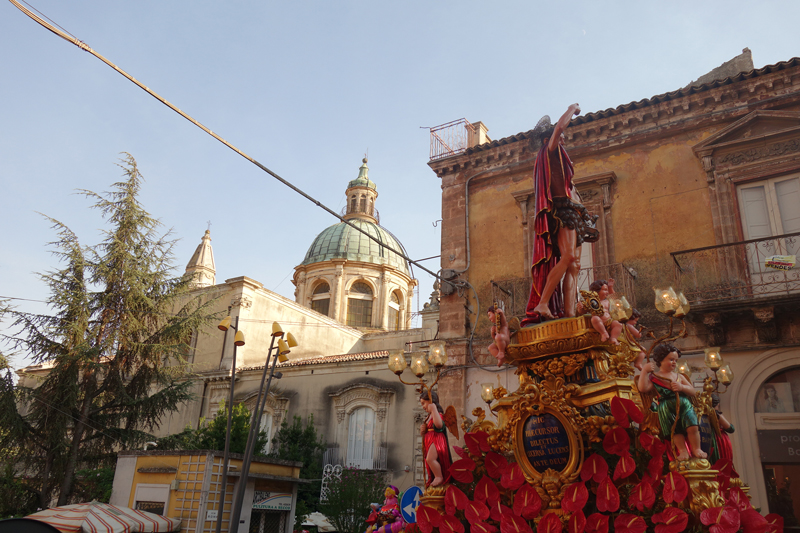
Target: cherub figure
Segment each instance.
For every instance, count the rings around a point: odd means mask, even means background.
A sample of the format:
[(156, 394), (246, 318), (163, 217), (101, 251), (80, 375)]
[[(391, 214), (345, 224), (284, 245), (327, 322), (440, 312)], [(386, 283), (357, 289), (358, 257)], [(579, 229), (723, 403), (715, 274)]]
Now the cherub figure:
[(701, 441), (697, 414), (689, 398), (695, 396), (695, 389), (686, 377), (676, 371), (680, 351), (672, 344), (659, 344), (653, 351), (652, 356), (653, 360), (645, 365), (638, 379), (638, 386), (640, 393), (655, 393), (657, 398), (657, 412), (662, 438), (669, 438), (671, 434), (672, 443), (676, 450), (678, 460), (684, 461), (689, 459), (687, 441), (693, 457), (707, 459), (707, 455), (701, 448)]
[(493, 306), (488, 307), (487, 314), (491, 324), (491, 335), (494, 342), (489, 345), (488, 349), (492, 356), (496, 358), (498, 362), (497, 366), (502, 366), (505, 359), (505, 351), (510, 341), (510, 329), (505, 315), (502, 309)]
[(449, 481), (450, 475), (449, 470), (452, 460), (447, 439), (445, 422), (443, 419), (444, 411), (439, 404), (439, 398), (437, 393), (432, 391), (422, 390), (420, 394), (420, 404), (429, 415), (425, 423), (419, 428), (423, 439), (423, 448), (427, 473), (426, 487), (431, 486), (438, 486)]
[(618, 339), (623, 327), (621, 323), (611, 318), (609, 311), (609, 303), (608, 296), (613, 293), (614, 282), (613, 278), (608, 280), (596, 280), (589, 286), (589, 290), (596, 292), (604, 311), (602, 315), (593, 315), (591, 319), (592, 326), (600, 333), (602, 342), (608, 341), (612, 344), (619, 345)]

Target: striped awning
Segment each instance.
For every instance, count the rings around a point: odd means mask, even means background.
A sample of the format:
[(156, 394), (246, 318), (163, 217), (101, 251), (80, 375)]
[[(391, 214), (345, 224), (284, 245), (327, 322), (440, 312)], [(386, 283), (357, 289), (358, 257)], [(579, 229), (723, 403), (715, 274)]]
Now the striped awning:
[(154, 533), (179, 531), (181, 520), (170, 518), (155, 514), (93, 501), (93, 502), (69, 505), (49, 509), (29, 515), (26, 518), (42, 521), (55, 527), (64, 533)]

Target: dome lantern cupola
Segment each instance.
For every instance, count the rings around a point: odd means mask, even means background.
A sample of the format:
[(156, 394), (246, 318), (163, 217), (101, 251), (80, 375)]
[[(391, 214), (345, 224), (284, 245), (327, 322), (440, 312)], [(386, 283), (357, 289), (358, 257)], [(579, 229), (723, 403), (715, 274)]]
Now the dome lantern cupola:
[(379, 217), (377, 209), (375, 207), (375, 201), (378, 195), (375, 183), (369, 179), (368, 174), (367, 158), (365, 157), (362, 161), (357, 178), (349, 182), (346, 191), (347, 202), (343, 216), (344, 220), (359, 219), (366, 220), (375, 223), (379, 223)]

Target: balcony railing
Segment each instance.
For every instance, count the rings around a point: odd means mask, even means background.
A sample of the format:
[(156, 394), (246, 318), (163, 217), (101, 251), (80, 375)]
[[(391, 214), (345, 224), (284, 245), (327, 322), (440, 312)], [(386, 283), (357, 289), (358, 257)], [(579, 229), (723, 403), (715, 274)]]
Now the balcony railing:
[(371, 457), (348, 459), (344, 450), (337, 445), (329, 445), (325, 452), (323, 452), (323, 467), (326, 465), (341, 465), (345, 467), (367, 470), (386, 470), (388, 461), (388, 447), (386, 443), (380, 443), (373, 451), (373, 456)]
[(776, 255), (796, 255), (800, 249), (800, 232), (765, 238), (675, 252), (671, 253), (675, 266), (676, 282), (692, 305), (701, 305), (782, 297), (800, 294), (800, 268), (781, 270), (766, 266), (766, 259)]
[[(615, 279), (615, 293), (625, 295), (631, 305), (636, 306), (634, 279), (629, 269), (620, 263), (586, 268), (580, 270), (578, 280), (578, 289), (583, 290), (588, 290), (589, 286), (593, 281), (603, 279)], [(506, 315), (510, 317), (515, 316), (521, 318), (525, 316), (525, 312), (531, 289), (532, 280), (529, 276), (522, 278), (515, 278), (503, 280), (492, 281), (492, 297), (495, 302), (501, 302), (505, 305)], [(483, 307), (488, 307), (489, 303)]]

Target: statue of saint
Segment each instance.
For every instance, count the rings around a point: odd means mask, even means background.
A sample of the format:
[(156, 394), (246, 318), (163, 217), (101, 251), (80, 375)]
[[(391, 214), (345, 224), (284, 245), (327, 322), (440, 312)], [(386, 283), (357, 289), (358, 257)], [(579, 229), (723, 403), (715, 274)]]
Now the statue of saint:
[(592, 216), (581, 203), (572, 183), (573, 165), (564, 147), (564, 132), (572, 117), (581, 113), (577, 103), (570, 106), (553, 127), (548, 116), (541, 118), (534, 131), (534, 136), (542, 142), (535, 162), (534, 173), (535, 205), (533, 254), (531, 271), (533, 280), (530, 296), (522, 326), (530, 325), (548, 319), (575, 316), (577, 300), (577, 281), (580, 268), (580, 250), (583, 242), (597, 242), (599, 234), (595, 227), (597, 216)]

